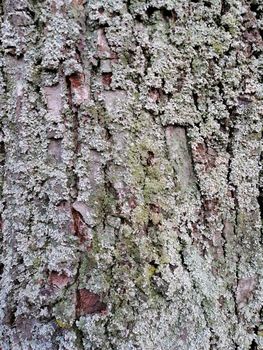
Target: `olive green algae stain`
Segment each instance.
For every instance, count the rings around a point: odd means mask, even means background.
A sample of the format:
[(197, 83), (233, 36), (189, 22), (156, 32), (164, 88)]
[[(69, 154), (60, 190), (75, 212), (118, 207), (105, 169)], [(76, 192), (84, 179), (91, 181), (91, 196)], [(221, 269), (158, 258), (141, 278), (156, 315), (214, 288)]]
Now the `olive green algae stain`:
[[(262, 26), (262, 13), (257, 3), (250, 7), (241, 1), (149, 1), (75, 1), (15, 2), (11, 0), (4, 3), (2, 30), (4, 56), (2, 60), (3, 83), (8, 89), (4, 102), (3, 134), (5, 159), (3, 185), (3, 282), (6, 287), (1, 290), (2, 349), (54, 348), (69, 349), (250, 349), (257, 342), (261, 345), (262, 262), (259, 207), (257, 203), (261, 129), (259, 67), (261, 56), (261, 40), (257, 26)], [(77, 297), (80, 289), (96, 293), (107, 306), (106, 312), (76, 315)], [(20, 24), (12, 30), (14, 11)]]

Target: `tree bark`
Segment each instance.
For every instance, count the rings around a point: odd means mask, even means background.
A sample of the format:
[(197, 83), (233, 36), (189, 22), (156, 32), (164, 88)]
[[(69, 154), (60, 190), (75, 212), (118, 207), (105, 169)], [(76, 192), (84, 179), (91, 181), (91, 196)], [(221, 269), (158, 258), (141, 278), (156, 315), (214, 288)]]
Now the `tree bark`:
[(1, 114), (0, 154), (1, 184), (1, 238), (0, 341), (2, 350), (81, 350), (85, 349), (116, 350), (215, 350), (263, 350), (263, 339), (262, 170), (262, 122), (263, 6), (261, 0), (27, 0), (4, 0), (1, 4), (0, 110)]

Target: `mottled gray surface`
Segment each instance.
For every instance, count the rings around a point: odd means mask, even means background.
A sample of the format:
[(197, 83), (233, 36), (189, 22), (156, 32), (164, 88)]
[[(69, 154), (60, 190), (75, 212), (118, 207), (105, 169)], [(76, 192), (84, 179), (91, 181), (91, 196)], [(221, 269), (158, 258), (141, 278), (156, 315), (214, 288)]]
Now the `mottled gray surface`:
[(262, 208), (262, 183), (260, 179), (262, 143), (262, 121), (263, 17), (263, 0), (3, 0), (0, 6), (1, 16), (0, 96), (1, 130), (0, 136), (1, 240), (0, 337), (1, 350), (236, 350), (263, 350), (263, 324), (261, 311), (263, 299)]

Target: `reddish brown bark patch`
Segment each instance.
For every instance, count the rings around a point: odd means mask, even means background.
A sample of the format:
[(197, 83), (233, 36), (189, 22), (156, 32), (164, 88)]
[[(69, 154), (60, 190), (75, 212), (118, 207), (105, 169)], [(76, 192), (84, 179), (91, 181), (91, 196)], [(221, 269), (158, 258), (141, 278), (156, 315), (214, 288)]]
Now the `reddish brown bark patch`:
[(102, 82), (104, 86), (110, 86), (110, 85), (112, 81), (112, 73), (103, 73), (102, 76)]
[(137, 206), (137, 201), (135, 196), (133, 194), (129, 199), (128, 201), (129, 205), (129, 206), (131, 209), (135, 209)]
[(69, 77), (71, 85), (72, 88), (76, 88), (76, 89), (82, 86), (84, 82), (84, 75), (79, 73), (74, 73), (76, 74), (73, 74)]
[(89, 99), (89, 91), (85, 77), (86, 76), (82, 73), (77, 73), (73, 74), (69, 77), (71, 94), (72, 94), (71, 99), (70, 97), (71, 100), (73, 96), (73, 102), (78, 105), (79, 105), (83, 102)]
[(89, 291), (86, 289), (81, 289), (77, 291), (77, 301), (76, 312), (78, 316), (88, 314), (101, 313), (105, 313), (107, 308), (105, 303), (101, 301), (101, 297), (99, 295)]
[(81, 215), (78, 211), (73, 208), (72, 209), (73, 227), (72, 226), (73, 232), (79, 239), (81, 243), (89, 242), (90, 240), (88, 227), (87, 226), (83, 220), (82, 216)]
[(196, 161), (197, 162), (203, 165), (204, 169), (204, 171), (208, 171), (216, 166), (217, 153), (211, 148), (207, 147), (204, 143), (199, 143), (195, 148), (193, 151), (193, 154)]
[(71, 280), (71, 278), (65, 274), (64, 273), (60, 273), (56, 271), (52, 271), (49, 276), (48, 282), (52, 285), (58, 287), (58, 288), (62, 288), (68, 285)]

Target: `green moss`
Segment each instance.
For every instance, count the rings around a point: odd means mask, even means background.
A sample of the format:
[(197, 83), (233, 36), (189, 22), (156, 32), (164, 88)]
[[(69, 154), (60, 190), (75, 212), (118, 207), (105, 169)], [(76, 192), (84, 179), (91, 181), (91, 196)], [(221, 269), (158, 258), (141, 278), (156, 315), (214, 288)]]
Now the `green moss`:
[(150, 219), (154, 225), (159, 225), (157, 224), (161, 223), (162, 219), (162, 215), (161, 213), (151, 212), (150, 213)]
[(238, 32), (239, 26), (240, 25), (239, 22), (235, 16), (232, 15), (234, 14), (229, 14), (223, 18), (222, 24), (228, 26), (228, 31), (229, 31), (231, 35), (235, 36)]
[(208, 62), (203, 59), (199, 57), (195, 57), (194, 59), (193, 57), (192, 65), (193, 73), (198, 75), (203, 74), (208, 71)]
[(105, 217), (105, 215), (111, 214), (114, 210), (116, 205), (116, 199), (112, 193), (103, 189), (90, 198), (91, 203), (96, 207), (96, 214), (98, 218)]
[(68, 287), (70, 288), (66, 290), (62, 300), (55, 304), (54, 308), (53, 309), (53, 313), (56, 319), (56, 323), (62, 328), (71, 328), (74, 323), (75, 313), (75, 300), (74, 302), (75, 296), (75, 290), (76, 286), (75, 284)]
[(159, 295), (160, 297), (159, 292), (156, 288), (155, 284), (153, 282), (154, 277), (158, 271), (158, 268), (147, 263), (146, 262), (142, 270), (138, 271), (137, 272), (137, 276), (135, 280), (134, 280), (136, 287), (146, 295), (149, 299), (148, 303), (153, 305), (158, 301)]
[(244, 212), (239, 211), (237, 215), (237, 218), (238, 226), (242, 228), (244, 224), (246, 221), (246, 213)]
[(251, 141), (260, 141), (262, 138), (262, 132), (255, 132), (251, 133), (249, 138), (250, 138)]
[(103, 212), (107, 214), (111, 213), (116, 204), (116, 200), (113, 194), (109, 193), (110, 192), (105, 192), (104, 196), (102, 196), (101, 201), (101, 205)]
[(101, 246), (97, 232), (94, 232), (92, 240), (92, 253), (95, 254), (99, 254), (101, 250)]
[[(89, 271), (91, 271), (96, 265), (96, 263), (94, 259), (91, 254), (87, 255), (83, 255), (81, 258), (81, 265), (79, 271), (79, 275), (80, 281), (84, 279), (85, 280)], [(95, 250), (93, 249), (92, 249), (93, 251)], [(96, 251), (96, 246), (95, 249)], [(98, 245), (98, 241), (97, 244)], [(98, 246), (97, 247), (98, 250)]]
[(170, 263), (171, 260), (170, 259), (168, 255), (164, 253), (159, 257), (159, 262), (161, 265), (165, 265)]
[(83, 106), (82, 109), (83, 115), (85, 115), (87, 114), (87, 112), (91, 119), (91, 123), (95, 123), (98, 121), (100, 121), (100, 123), (106, 122), (110, 122), (110, 120), (106, 112), (105, 111), (105, 106), (102, 104), (96, 103), (98, 104), (91, 104), (87, 106)]
[(222, 43), (218, 41), (215, 41), (212, 45), (213, 48), (216, 54), (217, 53), (219, 55), (221, 55), (224, 51), (224, 47)]
[(64, 322), (59, 319), (56, 319), (55, 321), (58, 326), (63, 329), (69, 329), (71, 328), (71, 324), (70, 326), (68, 323)]
[(162, 180), (163, 175), (160, 169), (160, 163), (158, 160), (157, 164), (150, 167), (147, 167), (147, 174), (150, 178), (160, 180)]
[(149, 218), (149, 209), (147, 205), (139, 205), (141, 206), (137, 206), (133, 211), (132, 216), (133, 221), (136, 225), (143, 226), (148, 224)]
[(146, 271), (146, 276), (147, 280), (149, 280), (153, 277), (157, 270), (157, 268), (151, 265), (148, 265)]
[(36, 257), (33, 261), (33, 266), (36, 270), (37, 269), (41, 266), (42, 261), (41, 257), (37, 256), (39, 257)]
[(143, 184), (145, 177), (144, 167), (139, 163), (134, 163), (132, 167), (132, 175), (134, 179), (134, 181), (138, 184)]
[(145, 182), (145, 185), (143, 191), (144, 196), (146, 203), (148, 203), (156, 201), (156, 200), (160, 194), (164, 189), (164, 183), (163, 183), (160, 178), (159, 180), (154, 178), (147, 178)]
[(262, 324), (260, 325), (259, 325), (257, 334), (259, 335), (257, 336), (263, 337), (263, 324)]
[[(158, 202), (158, 199), (165, 189), (165, 177), (161, 168), (161, 163), (160, 159), (156, 157), (155, 162), (157, 163), (149, 165), (147, 163), (149, 156), (149, 151), (156, 156), (159, 152), (153, 146), (151, 141), (147, 140), (141, 142), (130, 149), (129, 156), (129, 162), (131, 170), (133, 180), (136, 187), (138, 186), (143, 189), (144, 203), (142, 203), (137, 207), (133, 211), (133, 221), (137, 224), (141, 225), (148, 224), (149, 218), (149, 210), (148, 205), (151, 203)], [(153, 219), (156, 223), (160, 221), (160, 218), (154, 217)], [(171, 166), (168, 170), (168, 173), (172, 171)], [(163, 168), (165, 169), (165, 165)]]
[(140, 249), (139, 248), (137, 244), (133, 241), (132, 237), (127, 237), (124, 241), (128, 256), (130, 256), (135, 262), (140, 263), (141, 259)]

